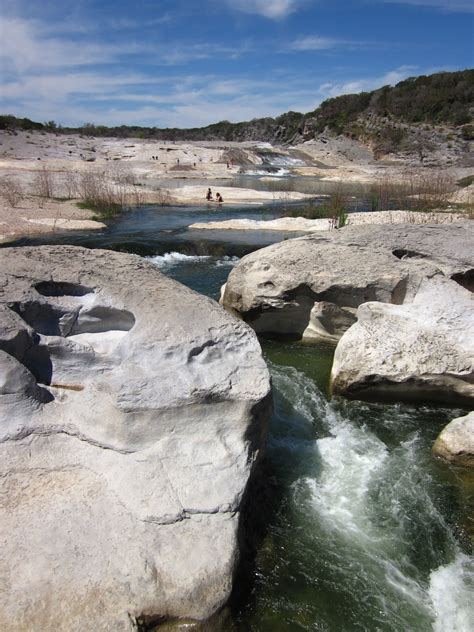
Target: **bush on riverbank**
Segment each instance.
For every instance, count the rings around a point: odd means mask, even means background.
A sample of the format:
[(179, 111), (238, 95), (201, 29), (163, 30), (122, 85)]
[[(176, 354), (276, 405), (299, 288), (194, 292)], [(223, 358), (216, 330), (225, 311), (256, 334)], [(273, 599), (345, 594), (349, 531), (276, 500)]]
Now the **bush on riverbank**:
[[(465, 213), (467, 218), (472, 216), (472, 205), (464, 202), (461, 207), (452, 203), (452, 197), (456, 189), (456, 183), (451, 175), (443, 171), (424, 171), (418, 172), (408, 172), (401, 178), (396, 179), (388, 176), (382, 179), (366, 185), (361, 185), (354, 190), (351, 197), (342, 182), (335, 183), (335, 188), (328, 200), (321, 203), (313, 199), (302, 207), (290, 212), (290, 216), (311, 219), (333, 218), (338, 220), (338, 226), (343, 226), (347, 220), (347, 212), (355, 210), (354, 206), (373, 212), (396, 210), (403, 210), (415, 213), (419, 212), (432, 213), (438, 211)], [(356, 205), (353, 200), (358, 200)]]
[(407, 172), (402, 179), (395, 179), (388, 177), (372, 183), (363, 189), (361, 196), (365, 200), (370, 211), (380, 211), (396, 209), (415, 211), (429, 211), (445, 209), (449, 206), (451, 197), (455, 190), (455, 182), (451, 175), (443, 171), (430, 171), (415, 172)]
[(294, 217), (302, 217), (306, 219), (319, 219), (330, 218), (334, 219), (337, 226), (342, 227), (347, 223), (348, 201), (346, 194), (343, 192), (341, 187), (337, 187), (327, 200), (319, 204), (313, 200), (301, 208), (291, 212), (290, 215)]
[(15, 177), (11, 176), (3, 177), (0, 183), (0, 195), (13, 209), (18, 205), (20, 201), (24, 199), (24, 192), (23, 188), (21, 184)]
[(134, 184), (130, 184), (130, 182), (128, 174), (119, 174), (115, 181), (110, 177), (111, 173), (90, 171), (82, 175), (79, 182), (79, 195), (81, 202), (77, 204), (82, 208), (86, 208), (94, 211), (103, 217), (112, 217), (130, 206), (140, 204), (141, 197)]

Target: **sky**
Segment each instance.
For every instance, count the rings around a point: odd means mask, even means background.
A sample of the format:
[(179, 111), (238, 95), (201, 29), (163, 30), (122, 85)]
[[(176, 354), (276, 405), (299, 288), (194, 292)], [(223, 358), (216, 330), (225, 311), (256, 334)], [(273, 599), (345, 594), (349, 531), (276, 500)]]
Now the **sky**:
[(62, 125), (100, 124), (169, 127), (194, 127), (224, 120), (235, 122), (292, 111), (307, 112), (329, 97), (392, 85), (408, 77), (474, 67), (474, 0), (69, 0), (2, 0), (0, 30), (0, 111), (42, 122), (53, 120)]

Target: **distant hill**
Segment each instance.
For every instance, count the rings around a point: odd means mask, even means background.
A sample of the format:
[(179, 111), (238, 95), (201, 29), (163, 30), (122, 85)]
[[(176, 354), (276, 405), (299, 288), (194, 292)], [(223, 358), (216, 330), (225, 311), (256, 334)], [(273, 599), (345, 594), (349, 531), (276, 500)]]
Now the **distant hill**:
[(462, 135), (467, 140), (474, 139), (474, 128), (472, 124), (474, 113), (474, 69), (455, 72), (446, 72), (406, 79), (393, 87), (385, 86), (374, 91), (340, 96), (326, 100), (315, 110), (306, 114), (289, 112), (275, 118), (261, 118), (239, 123), (223, 121), (205, 127), (188, 129), (128, 126), (109, 127), (86, 124), (79, 128), (60, 127), (52, 121), (44, 124), (8, 115), (0, 116), (0, 129), (13, 129), (40, 130), (100, 136), (129, 137), (162, 140), (212, 140), (235, 141), (264, 141), (284, 143), (295, 143), (314, 138), (323, 133), (342, 134), (369, 144), (382, 151), (389, 151), (392, 146), (402, 146), (406, 139), (409, 127), (425, 124), (434, 125), (447, 125), (462, 129)]

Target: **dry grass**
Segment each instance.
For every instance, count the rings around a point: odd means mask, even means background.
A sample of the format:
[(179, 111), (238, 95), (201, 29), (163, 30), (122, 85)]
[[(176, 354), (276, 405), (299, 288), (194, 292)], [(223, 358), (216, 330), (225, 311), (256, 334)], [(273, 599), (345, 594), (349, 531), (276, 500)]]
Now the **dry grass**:
[(175, 201), (169, 190), (160, 187), (156, 190), (154, 194), (154, 198), (157, 204), (161, 206), (168, 206), (172, 205)]
[(411, 211), (429, 211), (446, 209), (449, 205), (451, 197), (456, 188), (454, 178), (447, 171), (433, 170), (417, 172), (407, 171), (400, 180), (388, 177), (370, 184), (362, 194), (365, 198), (371, 211), (382, 211), (396, 208)]
[(83, 208), (89, 208), (104, 216), (112, 216), (131, 206), (139, 205), (142, 201), (142, 196), (138, 186), (135, 182), (135, 178), (132, 172), (121, 169), (114, 169), (112, 170), (100, 172), (96, 170), (87, 171), (80, 177), (78, 185), (79, 195), (82, 201)]
[(79, 194), (79, 182), (78, 178), (75, 173), (70, 172), (66, 172), (63, 177), (63, 181), (62, 184), (67, 198), (72, 199), (76, 198)]
[(18, 179), (12, 176), (6, 176), (0, 180), (0, 196), (14, 209), (24, 198), (24, 191), (22, 186)]
[(318, 204), (313, 201), (296, 210), (293, 210), (290, 214), (297, 217), (303, 217), (307, 219), (315, 219), (328, 218), (333, 220), (333, 227), (343, 227), (347, 222), (348, 198), (342, 183), (335, 183), (334, 189), (327, 200)]
[(36, 174), (34, 178), (33, 185), (34, 194), (42, 198), (50, 198), (54, 197), (54, 191), (55, 185), (54, 178), (53, 174), (49, 171), (43, 166)]

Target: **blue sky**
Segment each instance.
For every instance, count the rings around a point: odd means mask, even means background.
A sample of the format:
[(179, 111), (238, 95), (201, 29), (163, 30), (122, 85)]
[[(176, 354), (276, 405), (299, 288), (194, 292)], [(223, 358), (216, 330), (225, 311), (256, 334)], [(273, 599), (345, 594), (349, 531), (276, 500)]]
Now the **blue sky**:
[(289, 110), (308, 112), (328, 97), (396, 83), (405, 77), (445, 70), (457, 70), (474, 66), (474, 0), (70, 0), (2, 0), (0, 67), (0, 111), (39, 120), (78, 125), (84, 123), (192, 127), (222, 120), (239, 121), (264, 116), (274, 116)]

